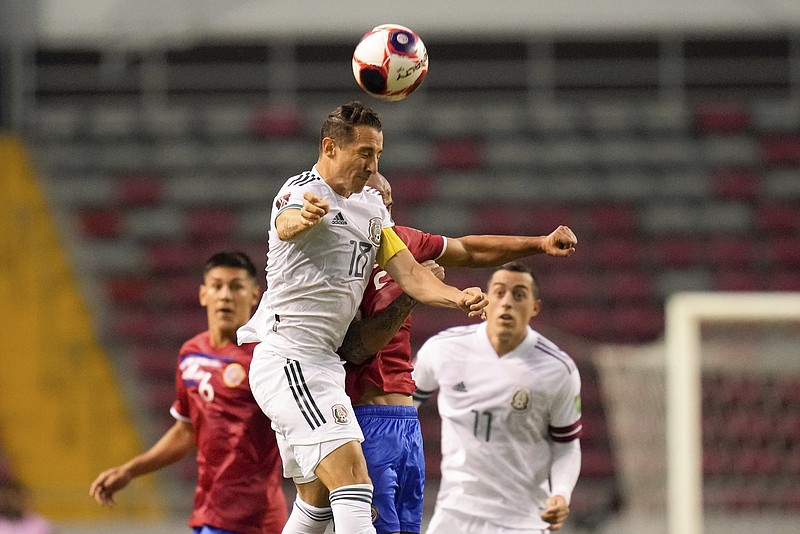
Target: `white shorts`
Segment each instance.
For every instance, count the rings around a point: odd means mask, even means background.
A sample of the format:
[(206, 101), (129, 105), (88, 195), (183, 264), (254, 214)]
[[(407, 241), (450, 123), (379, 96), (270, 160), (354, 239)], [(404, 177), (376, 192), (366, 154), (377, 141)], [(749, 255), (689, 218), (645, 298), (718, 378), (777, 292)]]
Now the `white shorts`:
[(511, 528), (492, 523), (482, 518), (474, 517), (454, 511), (436, 507), (427, 528), (426, 534), (550, 534), (549, 529), (539, 529)]
[(351, 402), (344, 389), (345, 371), (342, 363), (332, 356), (331, 362), (321, 363), (300, 362), (276, 355), (266, 343), (260, 343), (255, 349), (249, 373), (250, 386), (254, 397), (264, 413), (270, 418), (279, 442), (286, 476), (295, 477), (301, 476), (313, 480), (316, 467), (325, 456), (346, 442), (354, 440), (363, 442), (363, 434), (353, 413)]

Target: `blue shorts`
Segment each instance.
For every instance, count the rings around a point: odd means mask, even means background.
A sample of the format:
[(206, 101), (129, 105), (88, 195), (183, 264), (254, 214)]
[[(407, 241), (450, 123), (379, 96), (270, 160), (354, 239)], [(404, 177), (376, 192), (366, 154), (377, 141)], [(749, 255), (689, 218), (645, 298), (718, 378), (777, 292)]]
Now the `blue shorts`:
[(206, 525), (200, 527), (193, 527), (194, 534), (237, 534), (236, 532), (210, 526)]
[(389, 405), (366, 405), (354, 407), (354, 412), (365, 437), (362, 447), (374, 489), (373, 500), (374, 525), (378, 534), (401, 532), (420, 533), (423, 511), (423, 494), (425, 479), (425, 467), (421, 429), (416, 408), (411, 406)]

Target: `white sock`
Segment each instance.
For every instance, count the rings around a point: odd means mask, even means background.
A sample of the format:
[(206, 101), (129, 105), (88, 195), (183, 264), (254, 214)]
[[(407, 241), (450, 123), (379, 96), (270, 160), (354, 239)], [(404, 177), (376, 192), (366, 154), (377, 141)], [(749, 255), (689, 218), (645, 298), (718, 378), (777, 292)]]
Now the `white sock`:
[(323, 534), (333, 516), (332, 511), (330, 507), (321, 508), (313, 506), (301, 500), (299, 495), (297, 495), (290, 515), (282, 531), (283, 534)]
[(330, 492), (330, 500), (337, 534), (375, 534), (375, 529), (372, 524), (372, 508), (373, 484), (354, 484), (340, 487)]

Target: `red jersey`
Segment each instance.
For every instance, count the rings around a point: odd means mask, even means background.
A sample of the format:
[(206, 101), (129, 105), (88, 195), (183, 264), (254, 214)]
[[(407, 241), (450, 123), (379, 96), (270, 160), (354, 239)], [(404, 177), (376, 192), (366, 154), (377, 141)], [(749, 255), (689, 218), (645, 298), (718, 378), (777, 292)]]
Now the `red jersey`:
[(197, 449), (198, 479), (195, 491), (194, 508), (189, 523), (192, 527), (207, 525), (244, 534), (267, 534), (280, 533), (288, 517), (285, 495), (282, 489), (282, 464), (271, 423), (254, 400), (249, 385), (248, 372), (255, 344), (237, 345), (233, 343), (217, 350), (211, 346), (209, 332), (206, 331), (187, 341), (180, 350), (176, 375), (177, 397), (170, 410), (176, 419), (192, 422), (195, 434)]
[[(415, 384), (411, 376), (412, 371), (410, 334), (411, 318), (410, 316), (398, 331), (376, 356), (363, 365), (357, 366), (346, 363), (346, 392), (355, 403), (360, 398), (364, 390), (363, 383), (368, 381), (386, 393), (402, 393), (410, 395), (415, 391)], [(364, 294), (360, 307), (361, 317), (371, 317), (384, 310), (403, 293), (402, 289), (386, 272), (376, 265)], [(411, 228), (400, 226), (394, 226), (395, 231), (418, 262), (439, 258), (445, 247), (445, 238), (440, 235), (433, 235)]]

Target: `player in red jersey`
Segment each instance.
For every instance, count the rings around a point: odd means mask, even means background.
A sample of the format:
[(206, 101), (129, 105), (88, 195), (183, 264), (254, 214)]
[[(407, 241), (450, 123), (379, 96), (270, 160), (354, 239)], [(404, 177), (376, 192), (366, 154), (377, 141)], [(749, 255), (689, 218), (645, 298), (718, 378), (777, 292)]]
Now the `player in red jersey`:
[(177, 421), (149, 450), (116, 467), (104, 471), (91, 483), (90, 494), (102, 505), (113, 506), (115, 492), (125, 487), (134, 478), (157, 470), (181, 459), (197, 447), (198, 476), (193, 511), (189, 523), (196, 534), (275, 534), (281, 531), (289, 515), (282, 486), (282, 466), (271, 423), (252, 397), (248, 377), (248, 372), (255, 344), (237, 345), (236, 330), (246, 323), (261, 294), (257, 279), (257, 270), (248, 256), (238, 252), (221, 252), (211, 257), (205, 265), (203, 282), (199, 291), (200, 302), (207, 310), (209, 329), (188, 340), (180, 350), (176, 374), (177, 395), (170, 411)]
[[(405, 294), (387, 273), (375, 267), (360, 306), (361, 320), (352, 325), (339, 352), (349, 362), (366, 362), (359, 365), (347, 363), (346, 389), (353, 402), (355, 413), (365, 435), (362, 446), (374, 488), (373, 505), (377, 534), (420, 533), (425, 470), (420, 427), (412, 399), (415, 388), (411, 375), (413, 369), (410, 339), (410, 322), (408, 318), (416, 302)], [(442, 267), (489, 267), (498, 266), (513, 260), (540, 253), (561, 257), (570, 256), (575, 250), (577, 239), (568, 227), (560, 226), (547, 236), (474, 235), (454, 238), (428, 234), (408, 227), (395, 226), (395, 230), (419, 263), (429, 260), (428, 267), (442, 279), (444, 275)], [(390, 184), (379, 174), (366, 184), (379, 193), (390, 212), (393, 201)]]

